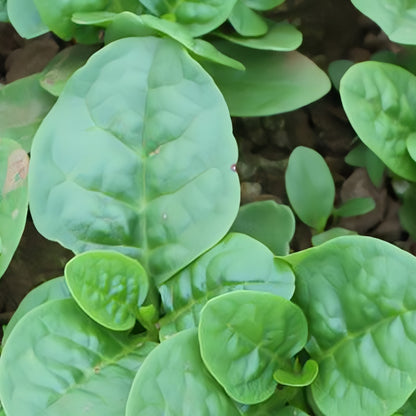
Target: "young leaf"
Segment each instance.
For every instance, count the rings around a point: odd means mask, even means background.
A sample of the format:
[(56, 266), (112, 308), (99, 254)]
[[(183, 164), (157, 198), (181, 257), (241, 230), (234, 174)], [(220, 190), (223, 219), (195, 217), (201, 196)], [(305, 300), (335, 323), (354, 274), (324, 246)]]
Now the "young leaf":
[(28, 206), (28, 183), (27, 179), (29, 160), (26, 152), (20, 147), (18, 143), (8, 139), (0, 139), (0, 234), (1, 242), (0, 265), (0, 278), (7, 268), (18, 245), (25, 226)]
[(68, 262), (65, 268), (65, 278), (70, 291), (79, 306), (95, 321), (109, 329), (120, 331), (131, 329), (135, 323), (138, 309), (144, 301), (148, 291), (149, 285), (146, 273), (140, 263), (118, 252), (89, 251), (75, 257)]
[(299, 369), (295, 369), (291, 371), (284, 369), (277, 369), (273, 376), (276, 382), (283, 385), (298, 387), (306, 386), (311, 384), (315, 379), (319, 371), (319, 368), (317, 362), (313, 360), (307, 360), (302, 369), (298, 363)]
[(234, 6), (228, 18), (229, 21), (233, 27), (240, 35), (245, 36), (261, 36), (265, 34), (268, 30), (267, 24), (263, 18), (251, 9), (245, 5), (245, 4), (242, 0), (238, 0)]
[(269, 10), (282, 4), (285, 0), (242, 0), (247, 6), (255, 10), (259, 10), (263, 11), (265, 10)]
[(173, 0), (169, 1), (161, 0), (140, 0), (142, 4), (150, 10), (154, 14), (160, 17), (168, 17), (179, 23), (187, 28), (193, 37), (197, 37), (207, 33), (215, 29), (227, 20), (237, 0)]
[(7, 415), (56, 415), (69, 416), (86, 414), (95, 416), (124, 414), (126, 402), (132, 381), (138, 369), (155, 344), (138, 337), (129, 337), (124, 333), (115, 333), (98, 325), (84, 314), (71, 298), (51, 301), (37, 307), (25, 315), (18, 323), (11, 334), (2, 352), (0, 359), (0, 392), (2, 403)]
[(239, 46), (222, 40), (213, 43), (215, 47), (228, 56), (242, 63), (246, 69), (243, 73), (232, 69), (208, 63), (202, 64), (215, 80), (226, 100), (231, 114), (235, 116), (263, 116), (290, 111), (310, 103), (320, 98), (328, 92), (331, 86), (329, 79), (325, 73), (306, 57), (297, 52), (279, 52), (259, 50)]
[(285, 255), (289, 254), (289, 243), (293, 237), (295, 230), (295, 218), (290, 208), (284, 205), (275, 203), (275, 201), (260, 201), (247, 204), (241, 207), (230, 231), (243, 233), (249, 235), (268, 247), (275, 255)]
[(394, 173), (408, 180), (416, 181), (416, 163), (409, 154), (406, 141), (413, 135), (416, 122), (416, 77), (404, 69), (392, 64), (373, 62), (362, 62), (351, 67), (341, 79), (340, 92), (343, 105), (350, 122), (360, 138)]
[(292, 25), (286, 22), (274, 22), (268, 21), (268, 31), (263, 36), (255, 37), (243, 37), (219, 32), (215, 32), (216, 35), (233, 43), (243, 46), (255, 49), (277, 51), (292, 51), (299, 47), (302, 42), (302, 34)]
[(371, 211), (375, 208), (375, 201), (370, 197), (365, 197), (361, 198), (354, 198), (349, 200), (344, 203), (338, 208), (334, 208), (333, 213), (335, 216), (344, 217), (348, 217), (360, 215), (363, 215)]
[(415, 9), (415, 5), (414, 1), (404, 2), (401, 0), (351, 0), (355, 7), (377, 23), (393, 42), (415, 45), (416, 41), (414, 34), (416, 30), (416, 25), (414, 17)]
[(257, 241), (245, 235), (232, 233), (226, 236), (222, 241), (200, 257), (160, 287), (163, 308), (166, 314), (159, 322), (161, 327), (160, 333), (161, 339), (187, 328), (198, 326), (200, 311), (208, 300), (221, 294), (231, 291), (241, 289), (268, 292), (290, 299), (294, 290), (294, 277), (292, 272), (282, 260), (276, 259), (268, 249)]
[[(221, 239), (228, 230), (238, 211), (240, 191), (238, 177), (233, 167), (237, 158), (237, 149), (225, 102), (210, 77), (177, 43), (167, 39), (147, 37), (122, 39), (110, 44), (92, 56), (85, 66), (78, 70), (67, 83), (57, 103), (41, 126), (34, 141), (29, 179), (32, 216), (37, 227), (48, 239), (56, 240), (76, 252), (98, 249), (115, 250), (137, 259), (159, 285)], [(114, 73), (125, 74), (115, 78)]]
[(24, 316), (34, 308), (52, 300), (71, 298), (71, 295), (67, 287), (63, 276), (49, 280), (38, 286), (28, 293), (23, 299), (7, 325), (4, 330), (2, 341), (2, 346), (4, 346), (13, 329), (23, 316)]
[(33, 137), (42, 120), (49, 111), (57, 99), (51, 95), (40, 86), (40, 74), (35, 74), (30, 76), (17, 80), (0, 88), (0, 137), (7, 137), (16, 141), (22, 146), (25, 151), (29, 152), (31, 147)]
[(327, 221), (332, 211), (335, 195), (335, 185), (330, 171), (324, 159), (315, 150), (300, 146), (293, 150), (290, 156), (287, 169), (285, 176), (286, 190), (290, 202), (295, 212), (303, 222), (318, 231), (323, 231)]
[(274, 372), (281, 367), (303, 347), (307, 338), (307, 322), (300, 308), (286, 299), (269, 293), (249, 291), (234, 291), (212, 299), (202, 308), (198, 333), (202, 359), (209, 370), (232, 398), (240, 403), (249, 404), (259, 403), (269, 398), (276, 389), (276, 383), (273, 378)]
[(389, 416), (401, 407), (416, 387), (416, 331), (414, 323), (416, 318), (416, 283), (414, 271), (416, 264), (414, 256), (380, 240), (367, 237), (347, 236), (335, 239), (316, 247), (285, 257), (294, 269), (297, 284), (294, 299), (306, 314), (308, 320), (310, 339), (306, 347), (311, 357), (319, 363), (319, 373), (311, 388), (314, 401), (323, 414), (342, 416), (366, 416), (370, 415)]
[(41, 74), (39, 80), (42, 87), (51, 94), (55, 96), (59, 96), (69, 77), (79, 68), (84, 65), (87, 60), (98, 48), (94, 46), (75, 45), (64, 49), (53, 58), (44, 69)]
[(7, 12), (9, 20), (21, 37), (28, 38), (33, 38), (48, 32), (49, 30), (48, 26), (43, 22), (40, 16), (34, 0), (7, 0)]
[(210, 416), (217, 415), (240, 416), (237, 406), (225, 393), (221, 387), (208, 372), (201, 359), (196, 329), (183, 331), (162, 343), (151, 352), (140, 368), (135, 378), (127, 401), (126, 416), (148, 416), (152, 415), (181, 416)]

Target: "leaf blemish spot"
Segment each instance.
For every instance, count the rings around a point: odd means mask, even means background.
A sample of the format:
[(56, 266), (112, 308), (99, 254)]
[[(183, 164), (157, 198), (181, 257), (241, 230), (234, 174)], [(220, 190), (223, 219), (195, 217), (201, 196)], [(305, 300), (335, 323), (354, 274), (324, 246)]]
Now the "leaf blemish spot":
[(165, 220), (167, 220), (167, 216), (168, 217), (166, 213), (163, 213), (162, 215), (162, 219)]
[(153, 151), (149, 154), (149, 156), (153, 156), (159, 154), (160, 152), (160, 146), (158, 147)]
[(11, 153), (8, 159), (7, 173), (2, 192), (4, 195), (14, 190), (23, 185), (24, 181), (27, 176), (28, 172), (29, 160), (27, 153), (22, 149), (17, 149)]
[(233, 172), (237, 172), (237, 169), (236, 164), (232, 164), (230, 168)]

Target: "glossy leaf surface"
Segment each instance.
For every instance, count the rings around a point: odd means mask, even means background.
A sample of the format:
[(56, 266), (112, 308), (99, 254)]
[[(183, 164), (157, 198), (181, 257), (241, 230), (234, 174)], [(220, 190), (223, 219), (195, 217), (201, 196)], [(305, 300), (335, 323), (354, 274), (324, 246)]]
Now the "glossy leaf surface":
[(28, 206), (28, 183), (27, 179), (29, 159), (25, 151), (14, 141), (4, 138), (0, 140), (0, 240), (1, 244), (0, 259), (0, 278), (7, 268), (18, 245), (25, 226)]
[(42, 87), (51, 94), (58, 97), (62, 91), (64, 86), (71, 75), (79, 68), (86, 63), (87, 59), (97, 50), (97, 47), (82, 45), (75, 45), (64, 49), (53, 58), (44, 69), (42, 72), (39, 80)]
[(284, 52), (264, 51), (247, 48), (223, 41), (213, 43), (220, 51), (242, 63), (247, 70), (242, 72), (208, 63), (203, 64), (214, 79), (226, 99), (231, 115), (238, 116), (262, 116), (291, 111), (319, 99), (329, 91), (331, 85), (328, 76), (306, 57), (297, 52)]
[(269, 22), (269, 27), (267, 32), (264, 36), (252, 37), (243, 37), (219, 32), (215, 32), (215, 34), (233, 43), (243, 46), (256, 49), (278, 51), (292, 51), (299, 47), (302, 42), (302, 34), (292, 25), (286, 22)]
[(416, 27), (415, 16), (416, 18), (416, 0), (405, 1), (401, 0), (351, 0), (355, 7), (370, 18), (376, 22), (389, 37), (393, 41), (399, 43), (415, 45), (416, 41), (415, 35)]
[(66, 284), (63, 276), (46, 281), (29, 292), (20, 303), (6, 327), (5, 326), (2, 341), (2, 345), (3, 347), (13, 329), (20, 320), (23, 317), (34, 308), (52, 300), (71, 298), (71, 295)]
[(30, 76), (17, 80), (0, 88), (0, 137), (6, 137), (16, 141), (28, 152), (30, 151), (32, 140), (42, 120), (49, 111), (57, 99), (51, 95), (40, 86), (40, 74), (35, 74)]
[(43, 23), (36, 6), (34, 0), (7, 0), (7, 12), (10, 22), (19, 34), (21, 36), (25, 38), (33, 38), (43, 34), (49, 31), (48, 26), (44, 23)]
[(290, 156), (285, 176), (286, 191), (293, 209), (303, 222), (313, 228), (319, 231), (323, 230), (331, 213), (335, 197), (335, 185), (330, 171), (323, 157), (313, 149), (300, 146), (293, 150)]
[(202, 359), (209, 370), (234, 400), (246, 404), (252, 404), (259, 403), (269, 398), (276, 389), (276, 383), (273, 378), (273, 374), (279, 367), (283, 367), (288, 359), (292, 357), (302, 349), (307, 339), (307, 322), (300, 308), (286, 299), (269, 293), (249, 291), (235, 291), (217, 297), (210, 300), (201, 311), (201, 318), (198, 332)]
[[(92, 56), (88, 63), (71, 77), (57, 103), (37, 133), (32, 151), (30, 197), (32, 215), (36, 225), (47, 238), (56, 240), (76, 252), (102, 248), (116, 250), (139, 260), (150, 276), (160, 284), (222, 238), (237, 215), (240, 194), (238, 177), (233, 168), (237, 158), (237, 150), (225, 102), (212, 80), (178, 44), (168, 39), (148, 38), (129, 38), (113, 42)], [(117, 71), (126, 75), (114, 77)]]
[(36, 415), (54, 416), (58, 415), (66, 416), (81, 415), (88, 411), (89, 416), (124, 415), (125, 405), (133, 378), (145, 358), (155, 345), (137, 337), (129, 337), (125, 334), (107, 330), (98, 325), (84, 314), (72, 299), (63, 299), (48, 302), (34, 309), (22, 318), (11, 333), (0, 358), (0, 392), (3, 405), (8, 416)]
[(162, 338), (184, 329), (198, 326), (200, 311), (208, 300), (223, 293), (241, 289), (268, 292), (290, 299), (294, 291), (294, 277), (290, 268), (282, 260), (274, 258), (273, 254), (262, 244), (246, 235), (233, 233), (228, 235), (218, 244), (170, 279), (167, 283), (160, 287), (163, 308), (166, 314), (160, 321), (161, 330), (159, 334)]
[(295, 232), (295, 219), (291, 209), (287, 206), (270, 201), (259, 201), (250, 203), (242, 206), (239, 211), (236, 219), (231, 228), (231, 231), (243, 233), (249, 235), (268, 247), (275, 255), (285, 255), (289, 254), (289, 244)]
[(147, 0), (140, 0), (142, 4), (159, 17), (166, 17), (175, 21), (186, 27), (193, 36), (196, 37), (207, 33), (213, 30), (225, 22), (237, 0)]
[(396, 174), (412, 181), (416, 181), (416, 162), (411, 157), (407, 148), (407, 142), (414, 134), (416, 123), (416, 77), (404, 69), (392, 64), (376, 62), (362, 62), (351, 67), (342, 78), (340, 88), (342, 103), (351, 124), (362, 141)]
[(139, 370), (134, 380), (127, 403), (126, 416), (210, 416), (215, 415), (240, 416), (237, 407), (206, 369), (200, 355), (197, 332), (195, 328), (182, 332), (163, 342), (151, 352)]
[(355, 416), (375, 415), (389, 416), (402, 406), (416, 386), (416, 332), (414, 323), (416, 318), (416, 288), (414, 271), (416, 264), (414, 256), (380, 240), (368, 237), (349, 236), (337, 238), (317, 247), (285, 257), (294, 268), (297, 284), (294, 300), (303, 310), (308, 319), (310, 339), (306, 347), (311, 357), (319, 363), (319, 375), (311, 387), (314, 401), (324, 415)]
[(146, 297), (149, 285), (146, 273), (142, 266), (137, 261), (117, 252), (89, 251), (75, 257), (68, 262), (65, 268), (65, 278), (68, 286), (74, 298), (80, 307), (95, 321), (107, 328), (121, 331), (131, 329), (135, 323), (138, 309), (142, 304)]

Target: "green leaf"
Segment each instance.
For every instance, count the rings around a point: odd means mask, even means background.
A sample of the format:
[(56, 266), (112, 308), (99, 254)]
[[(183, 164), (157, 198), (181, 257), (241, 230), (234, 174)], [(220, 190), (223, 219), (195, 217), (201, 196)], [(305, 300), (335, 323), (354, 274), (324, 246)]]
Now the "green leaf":
[(273, 254), (267, 248), (257, 241), (243, 234), (229, 234), (218, 244), (172, 278), (165, 284), (160, 287), (163, 308), (166, 314), (160, 321), (161, 330), (160, 337), (162, 338), (184, 329), (197, 326), (201, 309), (209, 299), (224, 293), (240, 289), (268, 292), (290, 299), (294, 291), (294, 277), (292, 271), (283, 260), (274, 258)]
[(39, 80), (42, 87), (51, 94), (55, 96), (59, 96), (68, 79), (76, 70), (82, 66), (93, 53), (97, 51), (97, 47), (81, 45), (75, 45), (64, 49), (53, 58), (44, 69), (41, 74)]
[(276, 382), (283, 385), (298, 387), (306, 386), (311, 384), (315, 379), (319, 371), (319, 367), (316, 361), (312, 360), (307, 360), (302, 369), (298, 364), (299, 368), (292, 369), (289, 371), (285, 369), (277, 369), (273, 376)]
[(79, 26), (71, 21), (72, 14), (76, 12), (101, 11), (106, 9), (110, 0), (55, 0), (52, 8), (49, 0), (33, 0), (37, 8), (43, 22), (57, 35), (64, 40), (68, 41), (74, 38), (79, 42), (91, 44), (99, 42), (99, 29), (94, 27), (89, 27)]
[(48, 26), (43, 22), (35, 4), (35, 0), (7, 0), (7, 11), (10, 22), (19, 34), (21, 36), (25, 38), (33, 38), (48, 32), (49, 30)]
[(325, 243), (325, 242), (338, 237), (348, 235), (357, 235), (357, 232), (342, 228), (343, 227), (335, 227), (328, 230), (318, 234), (313, 235), (312, 238), (312, 245), (315, 246)]
[(7, 11), (7, 0), (0, 0), (0, 22), (9, 22), (9, 19)]
[(310, 339), (306, 347), (312, 359), (318, 362), (320, 372), (311, 387), (313, 398), (322, 413), (326, 415), (349, 416), (366, 416), (370, 415), (389, 416), (402, 406), (416, 386), (416, 331), (414, 323), (416, 318), (416, 285), (414, 270), (416, 266), (415, 257), (385, 242), (368, 237), (347, 236), (335, 239), (316, 247), (285, 257), (293, 267), (296, 277), (296, 289), (294, 300), (302, 309), (308, 318)]
[(259, 10), (263, 11), (265, 10), (269, 10), (280, 5), (280, 4), (284, 3), (285, 0), (243, 0), (246, 5), (251, 8), (255, 10)]
[(137, 261), (117, 252), (89, 251), (75, 257), (68, 262), (65, 268), (65, 278), (70, 291), (79, 306), (94, 320), (105, 327), (113, 330), (122, 331), (133, 328), (136, 321), (138, 309), (144, 301), (148, 291), (149, 285), (146, 273), (142, 266)]
[(300, 146), (293, 150), (290, 156), (285, 176), (286, 191), (290, 202), (295, 212), (303, 222), (318, 231), (323, 231), (327, 221), (332, 211), (335, 195), (335, 185), (330, 171), (325, 161), (321, 155), (312, 149)]
[(351, 0), (354, 6), (364, 14), (377, 23), (393, 42), (416, 45), (416, 39), (414, 35), (416, 29), (415, 17), (416, 7), (416, 2), (413, 0), (408, 1), (398, 0)]
[(170, 40), (149, 37), (123, 39), (112, 43), (93, 55), (84, 67), (78, 70), (67, 83), (58, 101), (41, 126), (34, 140), (29, 181), (31, 212), (36, 225), (43, 235), (52, 240), (57, 240), (77, 253), (93, 249), (115, 250), (139, 260), (158, 286), (221, 239), (229, 229), (238, 211), (240, 188), (234, 167), (237, 157), (237, 149), (230, 120), (224, 100), (210, 77), (187, 54), (177, 43)]
[(341, 79), (347, 70), (354, 64), (353, 62), (349, 60), (345, 60), (341, 59), (342, 60), (331, 61), (328, 67), (328, 74), (334, 86), (338, 91), (340, 87), (340, 83)]
[(333, 213), (336, 216), (344, 217), (348, 217), (360, 215), (363, 215), (371, 211), (375, 208), (375, 201), (370, 197), (364, 197), (360, 198), (354, 198), (349, 200), (344, 203), (338, 208), (334, 208)]
[(63, 299), (48, 302), (35, 308), (21, 319), (12, 332), (3, 350), (0, 360), (0, 392), (2, 403), (8, 416), (21, 415), (69, 416), (86, 414), (95, 416), (124, 414), (126, 401), (134, 377), (145, 358), (156, 345), (138, 337), (130, 337), (123, 333), (115, 333), (98, 325), (83, 313), (72, 299)]
[(27, 179), (29, 159), (25, 151), (20, 147), (18, 143), (8, 139), (0, 139), (0, 232), (1, 244), (0, 267), (0, 278), (7, 268), (18, 245), (25, 226), (28, 206), (28, 183)]
[(235, 116), (262, 116), (291, 111), (319, 99), (329, 91), (331, 84), (325, 73), (306, 57), (297, 52), (278, 52), (257, 50), (240, 46), (224, 41), (219, 41), (214, 44), (220, 51), (242, 63), (246, 67), (246, 72), (238, 72), (232, 69), (208, 63), (203, 64), (218, 85), (226, 100), (231, 114)]
[(34, 308), (52, 300), (71, 298), (71, 295), (67, 287), (63, 276), (49, 280), (43, 283), (32, 290), (23, 298), (14, 314), (5, 328), (2, 340), (2, 346), (4, 346), (13, 329), (20, 320), (23, 317)]
[(0, 124), (0, 137), (7, 137), (16, 141), (28, 152), (30, 151), (32, 140), (35, 133), (41, 122), (53, 105), (56, 99), (42, 88), (39, 83), (40, 78), (40, 74), (36, 74), (17, 80), (0, 88), (0, 119), (2, 120)]
[(140, 0), (142, 4), (150, 10), (154, 14), (160, 17), (165, 17), (174, 20), (187, 28), (193, 37), (197, 37), (212, 31), (226, 21), (237, 0), (171, 0), (167, 1), (163, 0)]
[(133, 383), (127, 403), (125, 416), (156, 416), (160, 415), (169, 416), (211, 416), (215, 415), (240, 416), (236, 406), (205, 368), (200, 356), (197, 333), (196, 329), (191, 329), (180, 333), (162, 343), (151, 352), (138, 371)]
[(233, 27), (240, 35), (245, 36), (260, 36), (264, 35), (268, 31), (268, 27), (266, 21), (259, 15), (247, 6), (245, 4), (242, 0), (238, 0), (234, 6), (228, 18), (229, 21)]
[(409, 154), (406, 141), (409, 137), (413, 135), (416, 127), (416, 77), (409, 72), (397, 66), (385, 63), (373, 62), (362, 62), (351, 67), (341, 80), (340, 92), (343, 105), (350, 122), (360, 138), (394, 173), (408, 180), (416, 181), (416, 164)]
[(345, 158), (345, 162), (353, 166), (361, 167), (365, 167), (370, 178), (373, 184), (377, 187), (381, 186), (385, 169), (385, 166), (378, 156), (375, 155), (364, 143), (360, 142), (356, 147), (349, 152)]
[(264, 36), (252, 37), (243, 37), (219, 32), (215, 32), (216, 35), (233, 43), (243, 46), (256, 49), (278, 51), (292, 51), (299, 47), (302, 42), (302, 34), (292, 25), (286, 22), (277, 22), (268, 21), (268, 31)]
[[(276, 416), (308, 416), (308, 414), (301, 410), (292, 406), (288, 406), (286, 407), (274, 415)], [(255, 416), (259, 416), (261, 415), (257, 415)]]
[(402, 226), (410, 235), (416, 241), (416, 184), (411, 184), (404, 194), (403, 197), (402, 203), (399, 209), (399, 214), (400, 222)]
[(416, 392), (413, 392), (412, 394), (401, 409), (399, 411), (399, 415), (406, 416), (412, 416), (416, 414)]
[(233, 224), (230, 231), (243, 233), (249, 235), (268, 247), (275, 255), (285, 255), (289, 254), (289, 244), (295, 232), (295, 219), (290, 207), (271, 201), (260, 201), (247, 204), (241, 207), (236, 219)]
[(243, 404), (256, 404), (268, 399), (276, 389), (276, 383), (273, 378), (274, 372), (279, 368), (284, 368), (287, 361), (302, 349), (307, 339), (307, 322), (300, 308), (286, 299), (270, 293), (249, 291), (235, 291), (218, 296), (210, 300), (202, 309), (198, 332), (202, 359), (210, 372), (224, 388), (233, 399)]

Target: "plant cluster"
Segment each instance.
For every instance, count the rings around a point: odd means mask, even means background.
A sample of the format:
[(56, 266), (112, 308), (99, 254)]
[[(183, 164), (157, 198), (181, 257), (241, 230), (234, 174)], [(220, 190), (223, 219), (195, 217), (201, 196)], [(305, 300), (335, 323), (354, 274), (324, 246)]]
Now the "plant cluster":
[[(240, 206), (240, 188), (236, 165), (238, 156), (230, 115), (254, 116), (288, 111), (315, 100), (328, 91), (328, 77), (296, 49), (301, 39), (299, 31), (287, 22), (273, 23), (260, 13), (279, 6), (282, 0), (178, 1), (119, 0), (57, 1), (52, 9), (46, 0), (11, 0), (1, 3), (2, 13), (24, 37), (35, 37), (50, 30), (65, 41), (75, 40), (76, 44), (62, 50), (44, 71), (0, 88), (0, 111), (6, 121), (0, 127), (0, 275), (5, 271), (17, 246), (25, 224), (29, 202), (31, 215), (40, 234), (72, 250), (75, 255), (65, 266), (64, 274), (39, 286), (27, 295), (4, 330), (0, 360), (0, 415), (58, 415), (207, 415), (299, 415), (409, 415), (414, 414), (416, 381), (416, 293), (414, 256), (384, 241), (347, 233), (339, 228), (323, 234), (330, 216), (359, 215), (373, 208), (373, 200), (354, 200), (334, 209), (334, 183), (324, 160), (313, 150), (298, 146), (289, 159), (286, 175), (287, 196), (298, 217), (316, 231), (314, 247), (295, 253), (289, 252), (296, 221), (290, 208), (268, 200)], [(354, 65), (341, 79), (341, 98), (357, 134), (393, 172), (410, 182), (414, 180), (413, 75), (394, 65), (370, 62)], [(396, 41), (405, 43), (397, 30), (385, 30)], [(408, 11), (396, 7), (405, 25)], [(353, 2), (373, 4), (371, 10), (379, 10), (378, 2)]]

